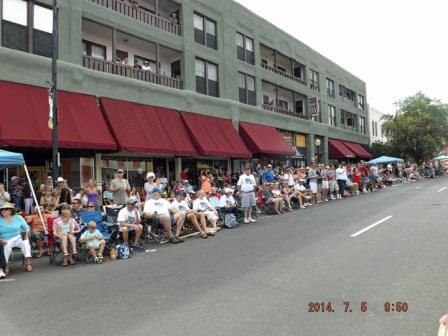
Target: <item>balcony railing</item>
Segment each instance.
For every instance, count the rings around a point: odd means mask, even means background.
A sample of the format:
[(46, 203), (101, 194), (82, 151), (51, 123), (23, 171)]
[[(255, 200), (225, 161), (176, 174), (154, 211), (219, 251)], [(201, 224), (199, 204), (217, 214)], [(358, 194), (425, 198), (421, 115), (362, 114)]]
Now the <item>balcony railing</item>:
[(314, 81), (313, 80), (310, 84), (310, 88), (313, 90), (317, 91), (318, 92), (320, 91), (319, 84), (318, 82)]
[(307, 115), (297, 113), (292, 111), (293, 110), (285, 110), (272, 105), (264, 104), (263, 107), (266, 110), (294, 117), (306, 120), (310, 119), (306, 116)]
[(350, 99), (344, 96), (342, 96), (340, 95), (341, 100), (346, 103), (350, 105), (355, 105), (353, 106), (357, 107), (357, 105), (356, 101)]
[(135, 79), (168, 87), (178, 89), (183, 89), (182, 80), (177, 79), (166, 76), (148, 71), (132, 68), (134, 67), (130, 66), (103, 60), (88, 56), (83, 56), (83, 66), (90, 69), (102, 72), (121, 76)]
[(116, 0), (88, 0), (98, 5), (105, 7), (144, 23), (161, 29), (168, 32), (176, 35), (181, 36), (181, 29), (180, 25), (142, 9), (138, 7), (122, 1)]
[(265, 69), (269, 71), (273, 72), (280, 75), (281, 76), (286, 78), (297, 82), (303, 85), (306, 85), (306, 81), (302, 80), (301, 78), (295, 77), (291, 75), (280, 70), (270, 66), (264, 63), (261, 63), (261, 66)]
[(347, 130), (354, 132), (358, 132), (357, 127), (355, 126), (349, 126), (344, 124), (340, 124), (340, 127)]

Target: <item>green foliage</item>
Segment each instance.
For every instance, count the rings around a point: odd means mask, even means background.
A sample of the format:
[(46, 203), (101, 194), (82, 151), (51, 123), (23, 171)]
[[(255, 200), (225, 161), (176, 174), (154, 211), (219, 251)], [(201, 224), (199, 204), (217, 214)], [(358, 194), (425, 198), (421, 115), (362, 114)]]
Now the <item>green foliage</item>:
[(388, 151), (388, 155), (393, 155), (407, 159), (411, 159), (419, 163), (431, 158), (440, 151), (445, 148), (448, 135), (448, 104), (443, 104), (438, 100), (432, 100), (420, 92), (415, 95), (404, 99), (397, 103), (398, 110), (394, 116), (385, 116), (384, 128), (388, 141), (383, 150)]

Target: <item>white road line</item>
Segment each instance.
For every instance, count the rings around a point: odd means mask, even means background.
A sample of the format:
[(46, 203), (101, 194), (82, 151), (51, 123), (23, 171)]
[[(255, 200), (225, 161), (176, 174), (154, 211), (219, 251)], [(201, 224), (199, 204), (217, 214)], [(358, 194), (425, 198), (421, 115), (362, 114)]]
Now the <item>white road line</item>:
[(354, 238), (367, 231), (384, 222), (393, 217), (390, 215), (374, 223), (359, 231), (351, 235), (350, 237)]
[(0, 285), (1, 283), (12, 282), (16, 280), (13, 278), (8, 278), (4, 279), (0, 279)]
[(437, 191), (437, 192), (441, 192), (445, 190), (446, 188), (447, 190), (447, 186), (446, 186), (438, 190)]

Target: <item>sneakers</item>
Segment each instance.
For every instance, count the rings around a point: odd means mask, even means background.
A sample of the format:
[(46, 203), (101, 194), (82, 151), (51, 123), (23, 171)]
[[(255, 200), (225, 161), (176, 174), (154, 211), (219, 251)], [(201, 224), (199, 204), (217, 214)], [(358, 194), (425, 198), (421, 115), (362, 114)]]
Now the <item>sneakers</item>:
[(100, 253), (95, 259), (95, 263), (100, 264), (102, 263), (104, 258), (103, 257)]
[(324, 201), (327, 202), (329, 201), (327, 197)]
[(245, 217), (243, 222), (246, 224), (250, 223), (249, 219), (246, 218)]
[(301, 209), (305, 209), (306, 207), (302, 205), (303, 206), (300, 206)]
[(256, 223), (256, 220), (250, 217), (249, 219), (248, 217), (248, 221), (252, 223)]
[(6, 276), (2, 268), (0, 266), (0, 279), (2, 279), (6, 278)]
[(140, 252), (144, 251), (143, 250), (143, 247), (139, 244), (134, 244), (133, 247), (133, 251)]

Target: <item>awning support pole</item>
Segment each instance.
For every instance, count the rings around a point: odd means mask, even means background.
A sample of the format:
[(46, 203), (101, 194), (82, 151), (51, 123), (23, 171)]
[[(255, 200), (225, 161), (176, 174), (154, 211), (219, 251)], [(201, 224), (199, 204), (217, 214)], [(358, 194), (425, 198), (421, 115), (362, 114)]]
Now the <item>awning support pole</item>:
[(34, 201), (37, 206), (37, 210), (40, 218), (43, 224), (44, 228), (46, 234), (48, 234), (47, 225), (44, 220), (42, 215), (38, 201), (32, 184), (28, 170), (26, 164), (24, 166), (25, 173), (29, 184)]

